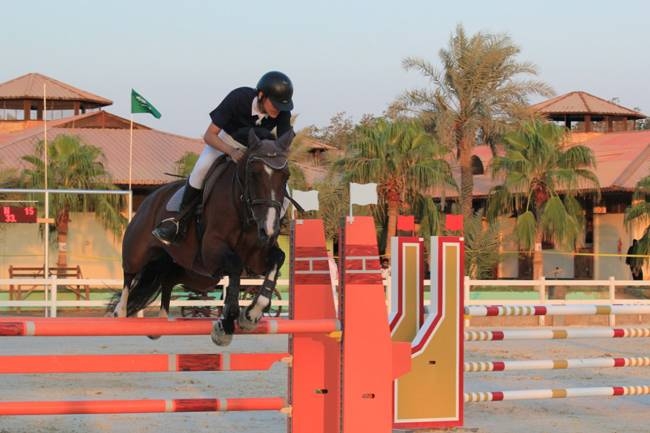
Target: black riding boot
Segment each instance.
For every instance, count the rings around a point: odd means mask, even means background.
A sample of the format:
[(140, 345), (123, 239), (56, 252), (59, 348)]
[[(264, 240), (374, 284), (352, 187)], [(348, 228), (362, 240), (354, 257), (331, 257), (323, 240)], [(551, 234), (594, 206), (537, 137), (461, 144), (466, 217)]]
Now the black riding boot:
[(185, 233), (185, 226), (192, 212), (190, 207), (193, 207), (194, 202), (202, 190), (191, 187), (188, 181), (185, 186), (185, 190), (182, 199), (179, 211), (179, 215), (175, 218), (169, 218), (162, 221), (157, 226), (152, 232), (154, 236), (166, 245), (168, 245), (181, 241)]

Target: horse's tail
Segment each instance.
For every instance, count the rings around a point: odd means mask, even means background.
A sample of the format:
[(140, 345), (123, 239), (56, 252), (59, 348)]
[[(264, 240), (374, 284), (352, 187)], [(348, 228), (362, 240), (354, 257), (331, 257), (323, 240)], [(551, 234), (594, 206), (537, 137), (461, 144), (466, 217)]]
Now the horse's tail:
[[(162, 290), (162, 283), (170, 271), (174, 266), (171, 258), (168, 254), (163, 254), (158, 258), (148, 263), (135, 277), (132, 281), (129, 293), (127, 305), (127, 317), (133, 316), (146, 307), (156, 299)], [(117, 293), (109, 305), (108, 310), (112, 311), (118, 303), (121, 295)]]

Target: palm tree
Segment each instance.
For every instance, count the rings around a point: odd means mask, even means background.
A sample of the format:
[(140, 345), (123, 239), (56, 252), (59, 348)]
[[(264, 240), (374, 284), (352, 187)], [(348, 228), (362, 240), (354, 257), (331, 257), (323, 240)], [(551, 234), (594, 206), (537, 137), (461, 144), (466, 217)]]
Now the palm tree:
[[(60, 135), (48, 144), (48, 189), (108, 190), (118, 189), (112, 184), (109, 174), (102, 163), (103, 154), (100, 148), (82, 143), (77, 136)], [(55, 218), (55, 227), (59, 249), (58, 254), (57, 267), (67, 267), (67, 254), (66, 247), (70, 212), (93, 210), (105, 228), (117, 236), (121, 235), (127, 223), (127, 218), (120, 212), (124, 207), (124, 201), (121, 196), (105, 194), (61, 194), (50, 194), (50, 209)], [(43, 155), (44, 141), (37, 143), (35, 155), (26, 155), (22, 159), (32, 166), (21, 172), (21, 186), (29, 188), (42, 188), (45, 183), (45, 164), (39, 155)]]
[(462, 25), (458, 25), (455, 34), (451, 36), (448, 48), (440, 50), (439, 54), (443, 70), (438, 70), (431, 64), (423, 59), (410, 57), (403, 60), (403, 67), (408, 70), (415, 69), (432, 82), (434, 88), (409, 91), (405, 94), (403, 100), (407, 107), (414, 107), (433, 123), (438, 139), (454, 150), (460, 167), (461, 181), (460, 196), (461, 212), (467, 221), (472, 215), (473, 182), (471, 160), (473, 146), (479, 141), (491, 144), (497, 136), (501, 135), (513, 118), (520, 118), (527, 109), (527, 94), (552, 95), (552, 90), (542, 82), (530, 80), (516, 81), (520, 75), (537, 75), (536, 66), (527, 62), (521, 63), (514, 60), (520, 51), (507, 35), (480, 33), (468, 37)]
[(646, 226), (641, 237), (638, 240), (638, 248), (637, 253), (647, 256), (642, 260), (647, 261), (650, 253), (650, 202), (647, 200), (650, 195), (650, 175), (638, 180), (633, 197), (632, 205), (626, 209), (624, 219), (628, 231), (631, 230), (633, 224), (636, 223)]
[(315, 189), (319, 192), (319, 209), (318, 213), (319, 217), (323, 219), (326, 238), (337, 240), (339, 235), (339, 231), (341, 224), (341, 218), (346, 215), (349, 207), (345, 204), (349, 202), (349, 190), (348, 186), (336, 172), (330, 171), (327, 178), (315, 185)]
[(390, 239), (396, 232), (397, 217), (401, 209), (413, 214), (415, 204), (423, 211), (430, 211), (432, 207), (418, 204), (422, 202), (422, 196), (432, 188), (440, 186), (456, 187), (449, 164), (443, 159), (446, 154), (446, 149), (438, 144), (431, 135), (426, 133), (420, 121), (412, 119), (404, 119), (392, 121), (379, 118), (361, 127), (356, 137), (348, 146), (345, 156), (334, 164), (334, 169), (342, 173), (345, 182), (377, 182), (380, 199), (387, 204), (387, 219), (386, 238)]
[(488, 205), (488, 217), (493, 220), (500, 214), (516, 212), (515, 234), (521, 249), (533, 255), (533, 278), (540, 278), (543, 270), (542, 239), (548, 239), (560, 245), (573, 249), (577, 239), (584, 226), (582, 207), (576, 197), (578, 190), (599, 191), (598, 177), (590, 168), (595, 168), (595, 158), (591, 149), (583, 145), (564, 146), (565, 129), (537, 118), (523, 124), (519, 129), (504, 136), (505, 155), (495, 157), (492, 162), (492, 177), (503, 179), (503, 184), (492, 189)]
[(477, 279), (488, 279), (495, 278), (495, 270), (501, 258), (499, 253), (500, 235), (500, 225), (497, 223), (486, 223), (484, 217), (479, 213), (475, 213), (464, 225), (465, 261), (466, 274), (472, 278)]

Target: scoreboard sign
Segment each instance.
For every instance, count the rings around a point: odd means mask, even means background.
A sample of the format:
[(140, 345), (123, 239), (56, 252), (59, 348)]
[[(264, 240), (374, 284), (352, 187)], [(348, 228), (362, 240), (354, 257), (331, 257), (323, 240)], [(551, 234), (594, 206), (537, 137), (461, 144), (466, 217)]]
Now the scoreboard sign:
[(0, 206), (0, 223), (37, 223), (37, 211), (35, 207), (31, 206)]

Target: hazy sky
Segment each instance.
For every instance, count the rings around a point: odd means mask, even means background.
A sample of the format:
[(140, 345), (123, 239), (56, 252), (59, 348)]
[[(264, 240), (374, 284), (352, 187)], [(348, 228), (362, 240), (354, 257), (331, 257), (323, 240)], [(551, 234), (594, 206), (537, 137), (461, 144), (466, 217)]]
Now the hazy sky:
[(347, 112), (355, 122), (365, 113), (381, 115), (390, 103), (406, 90), (428, 84), (417, 72), (406, 72), (401, 65), (402, 58), (416, 56), (438, 65), (438, 51), (446, 45), (457, 24), (462, 23), (469, 34), (479, 31), (508, 34), (521, 49), (519, 60), (532, 62), (539, 67), (539, 78), (551, 85), (557, 94), (581, 89), (607, 99), (618, 98), (621, 104), (650, 114), (650, 58), (648, 54), (650, 1), (632, 0), (620, 3), (602, 0), (492, 1), (376, 0), (372, 1), (336, 0), (319, 1), (115, 0), (107, 1), (33, 0), (4, 2), (0, 5), (2, 41), (0, 83), (30, 72), (38, 72), (115, 101), (108, 111), (129, 118), (131, 88), (135, 88), (163, 114), (159, 121), (146, 114), (135, 114), (135, 120), (161, 130), (193, 137), (201, 136), (210, 122), (208, 114), (232, 88), (244, 85), (254, 86), (263, 72), (275, 69), (288, 73), (294, 83), (297, 129), (310, 125), (325, 126), (336, 112)]

